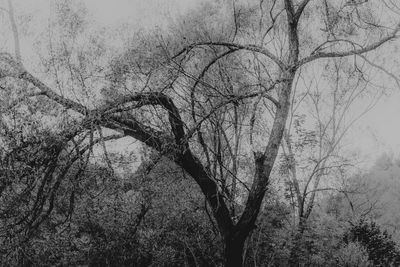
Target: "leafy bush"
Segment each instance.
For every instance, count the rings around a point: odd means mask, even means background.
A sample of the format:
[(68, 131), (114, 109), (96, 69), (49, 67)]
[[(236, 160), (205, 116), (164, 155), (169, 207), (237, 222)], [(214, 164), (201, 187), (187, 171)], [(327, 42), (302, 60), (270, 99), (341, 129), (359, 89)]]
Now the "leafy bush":
[(348, 267), (364, 267), (373, 266), (371, 262), (368, 259), (368, 252), (365, 248), (365, 247), (361, 245), (357, 242), (349, 242), (349, 243), (342, 247), (335, 253), (336, 255), (336, 259), (337, 266)]
[(388, 234), (386, 230), (382, 231), (380, 227), (374, 222), (368, 222), (364, 220), (360, 220), (355, 224), (353, 225), (345, 235), (344, 238), (345, 243), (357, 242), (363, 246), (368, 253), (368, 257), (370, 261), (372, 261), (375, 266), (391, 266), (389, 265), (400, 266), (400, 253), (395, 243), (392, 239), (392, 237)]

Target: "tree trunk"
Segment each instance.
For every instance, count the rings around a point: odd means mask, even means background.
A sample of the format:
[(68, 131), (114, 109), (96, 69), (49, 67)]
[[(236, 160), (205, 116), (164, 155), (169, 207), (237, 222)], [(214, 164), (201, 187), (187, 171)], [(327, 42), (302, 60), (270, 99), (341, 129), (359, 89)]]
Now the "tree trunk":
[(293, 245), (293, 246), (291, 249), (289, 259), (289, 266), (292, 267), (297, 267), (301, 266), (300, 262), (301, 254), (301, 245), (302, 233), (298, 232), (297, 232), (294, 238)]
[(247, 237), (241, 237), (236, 234), (232, 234), (225, 238), (225, 251), (224, 253), (225, 267), (242, 267), (243, 265), (243, 257), (244, 245), (246, 238)]
[(302, 240), (306, 225), (306, 221), (307, 219), (303, 217), (301, 217), (299, 223), (295, 236), (294, 235), (293, 245), (290, 252), (289, 261), (289, 266), (292, 267), (297, 267), (301, 266), (301, 261), (300, 263), (302, 252), (303, 254), (302, 248), (303, 250), (303, 244)]

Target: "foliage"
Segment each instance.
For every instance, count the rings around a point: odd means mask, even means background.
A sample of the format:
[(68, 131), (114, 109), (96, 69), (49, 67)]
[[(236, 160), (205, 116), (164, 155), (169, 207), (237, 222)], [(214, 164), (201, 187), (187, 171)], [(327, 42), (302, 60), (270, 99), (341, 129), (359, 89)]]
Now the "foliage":
[(356, 242), (349, 242), (344, 246), (339, 249), (335, 255), (337, 263), (337, 266), (350, 267), (357, 267), (355, 266), (364, 267), (373, 266), (373, 264), (369, 261), (368, 252), (363, 246)]
[(352, 242), (357, 242), (363, 246), (368, 253), (369, 260), (373, 262), (375, 266), (390, 266), (388, 265), (398, 266), (400, 263), (400, 252), (396, 244), (386, 230), (382, 230), (375, 222), (371, 221), (360, 220), (351, 227), (344, 237), (344, 242), (348, 244)]

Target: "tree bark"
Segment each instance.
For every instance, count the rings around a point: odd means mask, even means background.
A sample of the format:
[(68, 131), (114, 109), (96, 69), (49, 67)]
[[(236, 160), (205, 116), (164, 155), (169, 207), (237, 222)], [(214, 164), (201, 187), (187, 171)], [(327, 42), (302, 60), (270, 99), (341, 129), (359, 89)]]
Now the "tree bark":
[(225, 249), (224, 253), (225, 267), (242, 267), (243, 265), (243, 255), (244, 245), (247, 235), (243, 236), (236, 233), (233, 233), (228, 235), (225, 239)]
[(293, 241), (293, 246), (291, 249), (289, 259), (289, 266), (292, 267), (297, 267), (301, 266), (300, 258), (301, 258), (302, 241), (304, 232), (306, 227), (307, 219), (303, 217), (300, 217), (299, 222)]

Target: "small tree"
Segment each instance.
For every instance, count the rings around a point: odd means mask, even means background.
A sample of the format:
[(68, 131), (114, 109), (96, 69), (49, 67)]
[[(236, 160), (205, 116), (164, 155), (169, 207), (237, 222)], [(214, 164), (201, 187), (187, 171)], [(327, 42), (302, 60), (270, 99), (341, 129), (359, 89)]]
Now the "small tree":
[(375, 222), (371, 221), (369, 222), (365, 220), (361, 219), (356, 224), (352, 224), (350, 228), (344, 237), (344, 241), (346, 244), (350, 242), (357, 242), (366, 248), (369, 256), (369, 260), (373, 262), (375, 266), (398, 266), (400, 263), (400, 252), (396, 244), (386, 230), (382, 231), (380, 227)]

